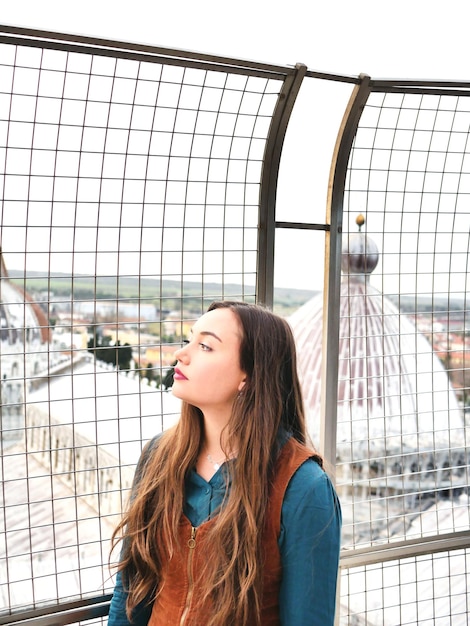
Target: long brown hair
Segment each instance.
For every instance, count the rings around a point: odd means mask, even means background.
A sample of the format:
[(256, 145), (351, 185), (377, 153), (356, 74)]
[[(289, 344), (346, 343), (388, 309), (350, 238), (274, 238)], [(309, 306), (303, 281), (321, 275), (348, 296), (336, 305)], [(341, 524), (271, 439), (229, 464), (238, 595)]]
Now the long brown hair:
[[(263, 562), (262, 534), (274, 465), (281, 445), (279, 434), (285, 430), (303, 444), (307, 439), (301, 390), (298, 378), (294, 338), (287, 321), (262, 307), (241, 302), (222, 301), (212, 303), (208, 310), (230, 308), (238, 318), (242, 332), (240, 355), (240, 367), (248, 376), (242, 392), (234, 403), (231, 416), (224, 435), (224, 442), (228, 449), (238, 449), (238, 455), (231, 469), (232, 484), (230, 492), (211, 529), (211, 555), (202, 579), (204, 583), (203, 596), (212, 598), (213, 615), (207, 618), (207, 626), (245, 626), (259, 624), (262, 600)], [(183, 508), (185, 477), (194, 466), (203, 443), (204, 434), (202, 412), (197, 408), (183, 401), (181, 416), (176, 426), (165, 432), (148, 458), (145, 467), (139, 468), (138, 484), (127, 512), (113, 535), (113, 547), (123, 538), (123, 547), (119, 566), (128, 595), (126, 608), (129, 616), (139, 602), (156, 599), (163, 567), (161, 546), (166, 540), (166, 548), (171, 554), (179, 548), (176, 537)]]

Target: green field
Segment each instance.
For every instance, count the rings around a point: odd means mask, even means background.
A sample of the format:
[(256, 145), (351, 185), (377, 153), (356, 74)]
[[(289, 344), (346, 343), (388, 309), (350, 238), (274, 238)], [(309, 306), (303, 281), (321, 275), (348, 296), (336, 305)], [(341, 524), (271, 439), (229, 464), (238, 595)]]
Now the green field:
[[(205, 283), (203, 292), (201, 283), (188, 281), (160, 280), (154, 278), (130, 276), (75, 276), (56, 274), (48, 276), (38, 272), (30, 272), (25, 276), (17, 271), (9, 271), (10, 280), (39, 300), (57, 299), (76, 300), (137, 300), (154, 303), (160, 308), (170, 309), (181, 308), (179, 302), (184, 298), (186, 307), (191, 308), (191, 301), (197, 302), (200, 308), (201, 296), (208, 303), (220, 297), (221, 285), (217, 283)], [(288, 314), (298, 308), (313, 296), (316, 292), (307, 290), (275, 288), (275, 310), (281, 314)], [(254, 287), (245, 287), (244, 292), (239, 284), (224, 284), (223, 288), (225, 297), (254, 300)]]

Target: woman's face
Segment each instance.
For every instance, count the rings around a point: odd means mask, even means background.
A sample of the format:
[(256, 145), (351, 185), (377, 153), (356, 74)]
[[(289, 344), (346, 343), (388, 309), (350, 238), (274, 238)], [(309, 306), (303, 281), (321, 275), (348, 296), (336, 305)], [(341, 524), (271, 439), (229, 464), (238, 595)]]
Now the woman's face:
[(199, 408), (203, 413), (214, 410), (228, 417), (234, 400), (245, 384), (246, 374), (240, 369), (240, 350), (242, 335), (241, 326), (235, 313), (230, 308), (219, 308), (206, 313), (195, 323), (191, 331), (189, 342), (174, 354), (177, 360), (172, 391), (175, 396)]

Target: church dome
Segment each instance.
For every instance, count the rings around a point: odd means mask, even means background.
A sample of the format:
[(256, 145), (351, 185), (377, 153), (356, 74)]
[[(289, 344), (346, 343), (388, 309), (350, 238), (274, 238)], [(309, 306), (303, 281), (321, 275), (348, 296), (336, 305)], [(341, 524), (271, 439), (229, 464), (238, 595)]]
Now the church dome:
[(46, 316), (37, 302), (23, 289), (11, 281), (0, 248), (0, 338), (2, 342), (6, 342), (11, 345), (36, 342), (43, 343), (51, 340), (49, 324)]
[(10, 280), (0, 247), (0, 344), (1, 348), (0, 361), (2, 412), (2, 425), (0, 436), (2, 446), (13, 445), (22, 438), (22, 433), (24, 428), (27, 394), (34, 379), (38, 380), (49, 368), (55, 357), (50, 358), (49, 346), (52, 339), (47, 317), (37, 302), (26, 292)]
[[(376, 455), (405, 454), (416, 450), (429, 451), (463, 445), (464, 438), (462, 414), (445, 370), (426, 338), (416, 328), (410, 319), (400, 313), (395, 305), (369, 282), (369, 275), (377, 266), (379, 255), (376, 243), (360, 232), (346, 237), (342, 252), (342, 274), (340, 305), (337, 450), (338, 460), (348, 462), (356, 458), (365, 458), (370, 454)], [(304, 393), (307, 416), (314, 441), (318, 442), (320, 416), (323, 295), (312, 298), (289, 318), (295, 336), (298, 352), (298, 365)], [(358, 447), (363, 449), (358, 455)]]

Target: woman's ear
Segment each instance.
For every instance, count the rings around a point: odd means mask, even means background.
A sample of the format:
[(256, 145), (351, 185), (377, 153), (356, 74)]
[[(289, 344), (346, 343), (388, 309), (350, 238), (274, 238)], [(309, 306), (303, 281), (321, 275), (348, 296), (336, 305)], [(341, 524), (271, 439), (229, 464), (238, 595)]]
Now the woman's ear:
[(240, 383), (238, 387), (238, 390), (240, 393), (243, 389), (246, 383), (246, 378), (244, 378)]

